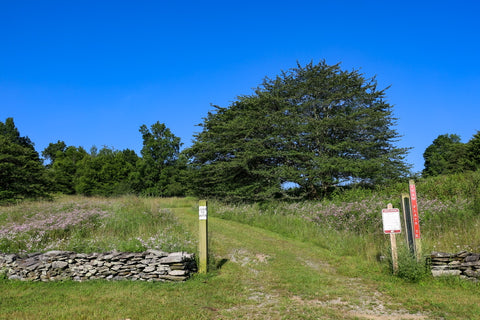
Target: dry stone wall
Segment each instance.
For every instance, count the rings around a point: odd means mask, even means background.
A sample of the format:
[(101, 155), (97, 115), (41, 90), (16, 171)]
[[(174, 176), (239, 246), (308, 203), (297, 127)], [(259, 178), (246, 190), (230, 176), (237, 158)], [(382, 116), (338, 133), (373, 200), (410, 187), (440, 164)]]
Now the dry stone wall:
[(480, 281), (480, 254), (476, 253), (471, 253), (466, 251), (462, 251), (458, 253), (453, 253), (433, 252), (430, 256), (431, 271), (433, 276), (438, 276), (451, 275), (458, 276), (475, 281)]
[(0, 272), (10, 279), (37, 281), (48, 281), (67, 280), (82, 281), (98, 279), (117, 280), (162, 281), (184, 281), (197, 269), (194, 255), (183, 252), (167, 253), (157, 250), (148, 250), (140, 253), (126, 252), (113, 252), (88, 254), (65, 251), (50, 251), (42, 254), (38, 253), (23, 256), (14, 254), (0, 254)]

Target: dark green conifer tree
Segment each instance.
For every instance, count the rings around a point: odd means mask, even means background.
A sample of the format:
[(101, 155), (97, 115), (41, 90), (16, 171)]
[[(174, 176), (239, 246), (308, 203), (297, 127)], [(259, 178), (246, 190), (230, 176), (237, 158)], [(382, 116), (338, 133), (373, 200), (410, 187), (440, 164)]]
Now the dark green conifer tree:
[(384, 100), (385, 90), (378, 90), (375, 78), (367, 79), (357, 71), (343, 71), (338, 64), (331, 66), (323, 61), (317, 64), (300, 65), (272, 79), (266, 78), (252, 95), (240, 97), (227, 108), (215, 106), (215, 112), (209, 112), (202, 125), (203, 130), (196, 135), (194, 145), (185, 152), (191, 160), (195, 188), (197, 194), (242, 200), (262, 200), (287, 197), (293, 193), (284, 186), (294, 186), (295, 195), (305, 198), (320, 198), (333, 187), (348, 183), (379, 183), (408, 175), (409, 166), (403, 161), (408, 149), (394, 146), (399, 137), (393, 127), (396, 121), (392, 114), (392, 106)]
[(22, 137), (19, 132), (14, 123), (13, 118), (7, 118), (5, 123), (0, 122), (0, 202), (11, 202), (19, 199), (30, 198), (48, 197), (48, 182), (46, 172), (38, 153), (34, 150), (34, 145), (28, 137)]

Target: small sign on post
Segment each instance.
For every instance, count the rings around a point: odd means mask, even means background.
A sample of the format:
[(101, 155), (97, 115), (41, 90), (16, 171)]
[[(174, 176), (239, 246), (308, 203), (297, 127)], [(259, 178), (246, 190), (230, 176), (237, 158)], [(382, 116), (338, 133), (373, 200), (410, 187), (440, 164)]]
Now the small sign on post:
[(199, 262), (198, 273), (207, 273), (208, 259), (208, 221), (207, 200), (200, 200), (199, 203)]
[(386, 209), (382, 209), (382, 217), (384, 232), (386, 234), (392, 234), (401, 233), (401, 223), (400, 218), (399, 209), (394, 208), (393, 209), (391, 204), (388, 204), (388, 208)]
[(392, 258), (392, 262), (393, 272), (395, 275), (398, 271), (398, 256), (397, 251), (396, 240), (395, 236), (397, 233), (401, 233), (401, 224), (399, 210), (394, 208), (390, 202), (387, 206), (387, 209), (382, 209), (382, 217), (384, 233), (390, 235), (391, 246)]

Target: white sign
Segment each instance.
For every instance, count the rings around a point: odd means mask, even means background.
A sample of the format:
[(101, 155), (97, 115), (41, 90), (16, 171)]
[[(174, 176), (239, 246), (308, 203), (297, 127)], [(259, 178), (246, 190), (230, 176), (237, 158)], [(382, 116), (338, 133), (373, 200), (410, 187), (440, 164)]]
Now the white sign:
[(199, 220), (207, 220), (207, 207), (205, 206), (199, 206)]
[(384, 233), (388, 234), (395, 233), (401, 233), (401, 223), (400, 218), (399, 209), (391, 208), (387, 209), (382, 209), (382, 216)]

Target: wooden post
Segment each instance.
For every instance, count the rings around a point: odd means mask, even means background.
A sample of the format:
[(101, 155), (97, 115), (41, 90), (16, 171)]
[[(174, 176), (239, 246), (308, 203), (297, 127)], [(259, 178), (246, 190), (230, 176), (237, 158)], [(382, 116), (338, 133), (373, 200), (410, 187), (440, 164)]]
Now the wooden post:
[(398, 270), (398, 258), (396, 240), (396, 234), (394, 233), (390, 233), (390, 238), (392, 255), (392, 259), (393, 273), (396, 274), (397, 274)]
[[(392, 260), (393, 273), (396, 274), (398, 271), (398, 257), (396, 241), (396, 233), (391, 232), (390, 235), (391, 248)], [(387, 208), (387, 210), (393, 209), (393, 207), (391, 203), (388, 203)]]
[(390, 202), (387, 206), (387, 209), (382, 209), (382, 217), (384, 233), (388, 234), (390, 235), (392, 262), (393, 273), (397, 275), (398, 269), (398, 257), (396, 241), (396, 233), (401, 233), (401, 223), (400, 219), (399, 210), (394, 208)]
[(199, 262), (198, 273), (207, 273), (208, 269), (208, 221), (207, 200), (200, 200), (199, 203)]

